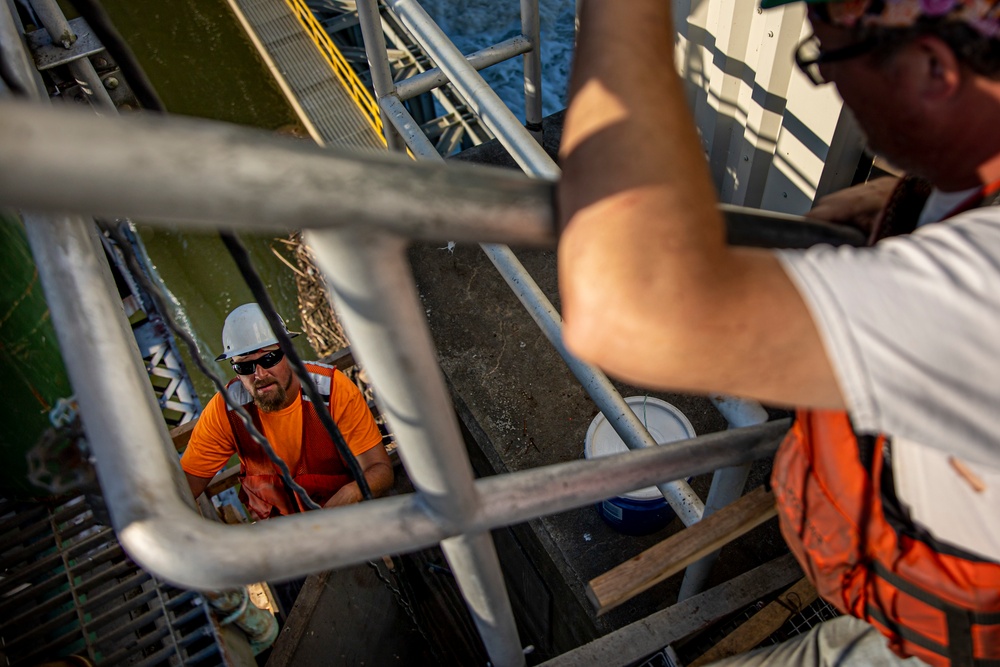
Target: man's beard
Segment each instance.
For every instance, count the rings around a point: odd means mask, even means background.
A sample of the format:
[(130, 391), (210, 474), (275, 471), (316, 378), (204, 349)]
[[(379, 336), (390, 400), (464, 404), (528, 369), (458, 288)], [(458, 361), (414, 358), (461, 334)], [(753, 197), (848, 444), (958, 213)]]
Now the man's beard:
[[(255, 403), (260, 410), (264, 412), (274, 412), (284, 407), (287, 399), (287, 387), (283, 387), (278, 381), (266, 381), (259, 384), (255, 382), (252, 393), (253, 398)], [(272, 386), (275, 388), (264, 395), (260, 395), (257, 390), (266, 386)]]

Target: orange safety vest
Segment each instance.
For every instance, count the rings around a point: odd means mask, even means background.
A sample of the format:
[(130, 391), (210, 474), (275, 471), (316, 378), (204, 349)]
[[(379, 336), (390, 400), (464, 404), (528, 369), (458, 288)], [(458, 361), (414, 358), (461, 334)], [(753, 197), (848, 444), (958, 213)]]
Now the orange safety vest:
[[(866, 620), (886, 636), (893, 651), (902, 657), (915, 656), (934, 667), (1000, 667), (1000, 564), (940, 543), (912, 523), (896, 499), (892, 481), (890, 441), (884, 436), (858, 438), (846, 412), (799, 410), (794, 425), (775, 457), (772, 479), (783, 537), (821, 596), (842, 612)], [(889, 214), (907, 211), (907, 215), (887, 215), (873, 239), (913, 231), (898, 222), (921, 208), (904, 199), (913, 182), (904, 182), (889, 208)], [(995, 188), (989, 188), (969, 203), (996, 204)]]
[(939, 543), (916, 529), (895, 502), (891, 487), (891, 470), (883, 464), (889, 440), (882, 436), (874, 439), (870, 467), (862, 462), (868, 447), (856, 437), (846, 412), (802, 411), (776, 455), (772, 477), (782, 534), (818, 592), (841, 612), (866, 620), (888, 637), (890, 647), (902, 657), (916, 656), (932, 666), (1000, 665), (1000, 563), (985, 560)]
[[(241, 500), (259, 519), (305, 511), (305, 507), (292, 491), (285, 486), (278, 469), (261, 446), (253, 440), (243, 422), (234, 410), (228, 409), (227, 414), (233, 433), (240, 462)], [(311, 499), (321, 505), (328, 501), (339, 489), (354, 479), (321, 421), (312, 402), (302, 392), (302, 454), (297, 469), (290, 471), (294, 480), (305, 489)], [(330, 389), (336, 368), (307, 363), (306, 367), (324, 399), (324, 408), (332, 412), (330, 401)], [(248, 401), (244, 405), (258, 431), (263, 432), (259, 411), (244, 389)]]

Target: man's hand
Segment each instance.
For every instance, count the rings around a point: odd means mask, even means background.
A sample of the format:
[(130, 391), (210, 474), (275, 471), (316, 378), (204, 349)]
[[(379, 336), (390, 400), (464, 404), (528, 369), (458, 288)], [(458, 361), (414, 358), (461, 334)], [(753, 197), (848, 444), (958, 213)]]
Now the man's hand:
[(331, 508), (360, 502), (363, 498), (359, 487), (356, 482), (351, 482), (343, 487), (336, 493), (322, 506), (325, 508)]
[[(356, 457), (367, 481), (373, 497), (380, 497), (391, 488), (394, 482), (394, 474), (390, 460), (383, 446), (379, 444)], [(324, 508), (328, 508), (357, 503), (364, 499), (357, 482), (351, 482), (340, 489), (324, 504)]]
[(893, 176), (885, 176), (824, 196), (817, 201), (812, 210), (806, 213), (806, 217), (822, 221), (853, 226), (867, 233), (871, 231), (885, 205), (900, 179)]

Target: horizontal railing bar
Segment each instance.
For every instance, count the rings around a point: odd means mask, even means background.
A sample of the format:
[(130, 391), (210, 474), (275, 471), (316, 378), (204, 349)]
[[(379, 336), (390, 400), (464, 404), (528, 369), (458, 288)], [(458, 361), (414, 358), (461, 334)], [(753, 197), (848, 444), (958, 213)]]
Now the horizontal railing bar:
[[(468, 165), (417, 163), (398, 155), (353, 154), (213, 121), (157, 116), (111, 118), (11, 101), (0, 101), (0, 163), (17, 166), (0, 171), (0, 204), (32, 210), (73, 211), (214, 229), (221, 227), (278, 230), (356, 226), (387, 231), (415, 239), (553, 247), (557, 237), (554, 210), (554, 184), (504, 169)], [(727, 205), (720, 208), (727, 218), (730, 239), (733, 244), (778, 247), (801, 247), (818, 242), (863, 244), (858, 231), (796, 217)]]
[(401, 155), (352, 153), (223, 123), (173, 117), (102, 118), (73, 109), (52, 109), (20, 102), (0, 101), (0, 165), (0, 205), (38, 211), (80, 211), (91, 215), (120, 216), (200, 227), (282, 230), (357, 226), (425, 240), (467, 242), (516, 239), (520, 245), (551, 245), (555, 239), (552, 184), (494, 167), (441, 164), (430, 168)]
[[(739, 464), (772, 454), (791, 423), (787, 419), (742, 429), (734, 429), (645, 450), (590, 460), (581, 460), (477, 480), (474, 485), (482, 504), (475, 516), (462, 525), (448, 525), (431, 513), (419, 493), (393, 497), (329, 511), (307, 513), (247, 526), (228, 526), (202, 520), (177, 499), (159, 498), (156, 507), (167, 512), (123, 528), (122, 540), (130, 545), (136, 559), (168, 580), (198, 589), (235, 586), (276, 577), (292, 577), (353, 564), (388, 553), (397, 553), (427, 547), (457, 534), (482, 531), (567, 510), (670, 479), (706, 473), (720, 467)], [(329, 548), (345, 530), (356, 536), (348, 544), (341, 540), (337, 552)], [(185, 543), (183, 560), (176, 552), (178, 541)]]
[[(490, 47), (482, 49), (466, 56), (469, 65), (478, 71), (525, 53), (531, 51), (532, 47), (530, 40), (522, 35), (517, 35)], [(395, 92), (399, 99), (404, 101), (444, 85), (449, 82), (449, 77), (436, 66), (410, 78), (395, 83)]]

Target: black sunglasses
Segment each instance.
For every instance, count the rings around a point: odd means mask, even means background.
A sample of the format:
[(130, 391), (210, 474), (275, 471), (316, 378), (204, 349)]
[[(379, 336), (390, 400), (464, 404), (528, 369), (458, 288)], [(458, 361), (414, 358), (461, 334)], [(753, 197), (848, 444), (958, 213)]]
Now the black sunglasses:
[(800, 70), (808, 77), (813, 84), (818, 86), (828, 83), (820, 69), (820, 65), (852, 59), (863, 55), (875, 49), (877, 45), (877, 40), (871, 38), (837, 49), (826, 51), (821, 49), (819, 39), (812, 33), (797, 46), (795, 54), (795, 61)]
[(235, 361), (231, 362), (232, 367), (237, 375), (253, 375), (257, 365), (264, 369), (268, 369), (273, 367), (283, 359), (284, 353), (280, 349), (271, 351), (254, 360), (238, 362)]

